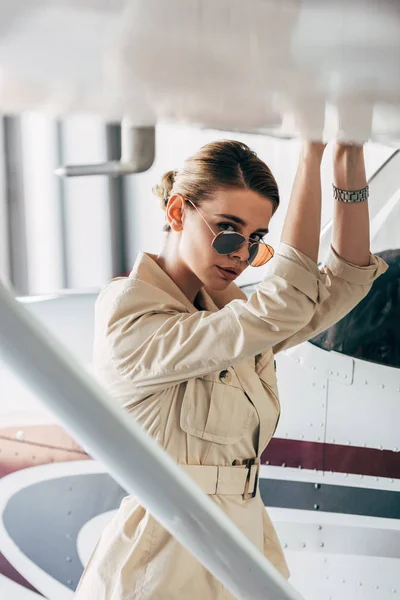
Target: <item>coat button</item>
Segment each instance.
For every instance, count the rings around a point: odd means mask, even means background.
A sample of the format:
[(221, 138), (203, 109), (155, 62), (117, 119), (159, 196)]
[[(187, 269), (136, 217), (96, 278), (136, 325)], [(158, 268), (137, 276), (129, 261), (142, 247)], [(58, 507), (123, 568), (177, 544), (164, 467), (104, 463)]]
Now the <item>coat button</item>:
[(231, 375), (229, 371), (228, 370), (224, 370), (220, 372), (219, 377), (221, 382), (225, 383), (229, 383), (231, 380)]

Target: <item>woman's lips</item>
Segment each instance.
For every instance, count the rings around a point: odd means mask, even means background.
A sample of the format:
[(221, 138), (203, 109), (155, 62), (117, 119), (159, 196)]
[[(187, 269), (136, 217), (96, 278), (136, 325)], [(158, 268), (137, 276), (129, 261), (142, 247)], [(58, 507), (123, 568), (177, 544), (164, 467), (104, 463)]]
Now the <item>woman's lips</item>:
[(229, 271), (220, 267), (217, 266), (216, 268), (223, 277), (223, 278), (233, 280), (237, 278), (238, 276), (238, 274), (232, 271)]

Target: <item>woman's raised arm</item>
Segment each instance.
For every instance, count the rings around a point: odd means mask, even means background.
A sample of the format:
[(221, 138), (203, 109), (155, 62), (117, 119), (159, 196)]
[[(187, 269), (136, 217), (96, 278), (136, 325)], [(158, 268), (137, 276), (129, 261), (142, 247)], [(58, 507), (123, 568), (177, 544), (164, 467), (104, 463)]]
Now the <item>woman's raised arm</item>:
[(318, 257), (321, 222), (321, 181), (320, 168), (325, 144), (320, 142), (305, 141), (301, 150), (298, 167), (294, 182), (282, 233), (281, 241), (297, 249), (317, 263)]
[[(332, 247), (321, 270), (321, 280), (329, 294), (328, 300), (317, 306), (311, 320), (299, 331), (274, 347), (275, 353), (303, 342), (320, 333), (345, 316), (369, 291), (375, 279), (387, 269), (386, 263), (380, 258), (370, 254), (369, 214), (367, 201), (352, 203), (335, 200), (333, 224)], [(301, 251), (315, 262), (318, 252), (315, 235), (319, 213), (320, 199), (317, 184), (318, 155), (322, 155), (322, 148), (318, 154), (318, 147), (313, 146), (310, 152), (301, 158), (295, 184), (298, 188), (293, 191), (291, 202), (293, 210), (285, 225), (286, 242), (298, 250), (304, 249)], [(347, 191), (360, 191), (367, 185), (366, 180), (363, 151), (363, 146), (337, 143), (333, 153), (334, 169), (334, 183), (337, 188)], [(306, 216), (310, 213), (311, 221), (304, 217), (304, 230), (308, 232), (306, 237), (299, 234), (301, 223), (296, 221), (297, 205)], [(296, 259), (296, 250), (289, 249), (292, 259)], [(313, 181), (314, 189), (308, 190)]]

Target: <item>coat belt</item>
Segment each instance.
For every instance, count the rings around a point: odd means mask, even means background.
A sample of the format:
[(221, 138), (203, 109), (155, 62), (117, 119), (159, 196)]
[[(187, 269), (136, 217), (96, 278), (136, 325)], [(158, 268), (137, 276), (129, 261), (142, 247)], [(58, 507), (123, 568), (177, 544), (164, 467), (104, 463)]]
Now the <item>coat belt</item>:
[(242, 461), (246, 464), (241, 464), (233, 466), (195, 465), (179, 465), (195, 482), (207, 495), (242, 495), (247, 499), (256, 495), (258, 486), (259, 459), (251, 459), (248, 461)]

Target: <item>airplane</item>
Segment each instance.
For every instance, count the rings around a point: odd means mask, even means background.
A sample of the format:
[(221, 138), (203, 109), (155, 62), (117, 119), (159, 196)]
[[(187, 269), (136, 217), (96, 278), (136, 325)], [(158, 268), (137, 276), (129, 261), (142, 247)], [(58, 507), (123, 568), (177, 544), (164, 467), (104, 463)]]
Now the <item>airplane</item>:
[[(373, 598), (378, 589), (382, 598), (389, 598), (399, 581), (400, 540), (400, 452), (397, 419), (400, 415), (399, 330), (393, 329), (393, 323), (399, 322), (400, 250), (380, 252), (391, 268), (374, 285), (373, 291), (343, 320), (316, 338), (276, 357), (282, 414), (275, 436), (263, 454), (260, 481), (261, 494), (275, 524), (291, 568), (293, 583), (309, 599), (341, 589), (341, 598)], [(2, 386), (10, 400), (2, 405), (0, 438), (2, 442), (0, 501), (2, 541), (2, 585), (10, 598), (70, 598), (99, 535), (126, 493), (99, 463), (77, 444), (21, 380), (3, 366)], [(20, 298), (21, 302), (89, 369), (90, 361), (95, 293), (72, 293), (40, 298)], [(242, 288), (251, 294), (253, 285)]]
[[(222, 2), (217, 11), (210, 2), (197, 2), (195, 14), (180, 1), (92, 2), (42, 2), (33, 10), (22, 1), (0, 7), (2, 29), (16, 35), (0, 35), (0, 59), (6, 92), (0, 100), (0, 109), (14, 113), (34, 107), (58, 116), (77, 111), (96, 113), (109, 121), (126, 118), (128, 101), (133, 104), (123, 138), (122, 160), (108, 165), (65, 165), (61, 175), (143, 172), (152, 163), (154, 123), (169, 120), (235, 132), (255, 132), (284, 139), (298, 134), (295, 124), (300, 121), (302, 132), (322, 136), (347, 135), (356, 141), (367, 137), (394, 147), (388, 159), (370, 179), (372, 247), (391, 267), (374, 285), (369, 295), (343, 320), (319, 336), (276, 357), (282, 412), (277, 430), (262, 459), (260, 489), (283, 546), (291, 572), (291, 582), (307, 599), (386, 600), (400, 593), (400, 264), (400, 180), (398, 86), (400, 23), (397, 7), (388, 2), (329, 2), (323, 7), (311, 2), (252, 2), (252, 11), (247, 4)], [(81, 447), (33, 391), (4, 364), (0, 353), (0, 596), (7, 600), (70, 599), (98, 536), (126, 494), (101, 464), (91, 458), (89, 449)], [(98, 292), (62, 291), (46, 296), (20, 296), (19, 301), (90, 371), (94, 303)], [(233, 35), (239, 21), (244, 39), (263, 42), (256, 53), (250, 44), (235, 48)], [(86, 53), (88, 64), (72, 70), (72, 49)], [(328, 218), (321, 236), (321, 254), (328, 248), (332, 224)], [(224, 34), (228, 51), (216, 61), (216, 41)], [(250, 56), (268, 61), (261, 81), (256, 78), (259, 62), (248, 63)], [(145, 159), (134, 162), (134, 140), (146, 149)], [(169, 43), (174, 31), (185, 31), (177, 46)], [(32, 79), (27, 79), (27, 49), (31, 50)], [(124, 84), (105, 94), (105, 83)], [(246, 280), (242, 287), (249, 295), (255, 287)], [(101, 68), (111, 63), (116, 68), (107, 70), (103, 80)], [(264, 40), (260, 30), (273, 21)], [(185, 72), (184, 86), (179, 79), (179, 67)], [(272, 66), (279, 56), (281, 73)], [(260, 90), (271, 89), (260, 102)], [(143, 105), (143, 89), (150, 105)], [(112, 45), (111, 60), (104, 55)]]

